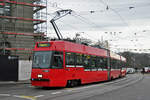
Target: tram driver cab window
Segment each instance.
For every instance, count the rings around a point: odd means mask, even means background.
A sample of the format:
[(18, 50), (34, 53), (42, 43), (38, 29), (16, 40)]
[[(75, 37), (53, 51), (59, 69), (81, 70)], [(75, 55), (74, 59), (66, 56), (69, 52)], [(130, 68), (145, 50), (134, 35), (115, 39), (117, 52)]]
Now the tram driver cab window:
[(63, 53), (61, 52), (55, 51), (53, 55), (53, 61), (52, 68), (63, 68)]

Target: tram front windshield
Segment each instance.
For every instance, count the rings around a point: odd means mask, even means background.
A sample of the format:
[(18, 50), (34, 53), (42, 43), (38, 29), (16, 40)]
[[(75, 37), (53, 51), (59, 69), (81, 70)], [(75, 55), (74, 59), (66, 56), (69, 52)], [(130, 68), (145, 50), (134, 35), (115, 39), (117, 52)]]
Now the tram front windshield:
[(36, 51), (35, 53), (34, 51), (33, 65), (32, 67), (35, 68), (39, 68), (44, 69), (45, 68), (49, 68), (50, 66), (52, 55), (52, 51)]
[(33, 63), (32, 68), (46, 69), (49, 68), (62, 68), (63, 66), (63, 59), (62, 61), (63, 57), (63, 54), (61, 52), (51, 51), (36, 51), (35, 53), (34, 51)]

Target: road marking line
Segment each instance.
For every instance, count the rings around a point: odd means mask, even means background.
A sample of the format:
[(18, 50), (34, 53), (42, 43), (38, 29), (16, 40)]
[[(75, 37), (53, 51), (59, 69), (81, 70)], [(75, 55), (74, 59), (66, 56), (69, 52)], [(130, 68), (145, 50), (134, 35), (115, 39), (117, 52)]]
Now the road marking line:
[(83, 87), (71, 88), (65, 88), (68, 92), (75, 91), (75, 90), (88, 89), (89, 88), (103, 86), (108, 85), (114, 83), (118, 83), (127, 79), (126, 77), (115, 81), (108, 82), (101, 84), (95, 84), (88, 86)]
[(32, 100), (36, 100), (36, 97), (32, 96), (24, 96), (14, 95), (12, 96), (25, 99)]
[(59, 91), (57, 92), (50, 93), (52, 94), (56, 94), (63, 93)]
[(27, 86), (30, 87), (35, 87), (33, 86)]
[(0, 96), (12, 96), (9, 94), (0, 94)]
[(38, 96), (33, 96), (37, 98), (39, 97), (43, 97), (45, 95), (36, 95)]
[(66, 90), (69, 92), (74, 91), (72, 90), (68, 90), (70, 89)]

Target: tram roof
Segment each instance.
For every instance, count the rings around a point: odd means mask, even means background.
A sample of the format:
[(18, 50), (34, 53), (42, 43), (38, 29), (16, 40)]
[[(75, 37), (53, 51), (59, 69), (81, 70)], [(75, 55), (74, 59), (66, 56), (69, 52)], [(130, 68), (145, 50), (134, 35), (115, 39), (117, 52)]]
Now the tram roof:
[[(37, 42), (35, 47), (34, 51), (37, 51), (41, 50), (39, 51), (50, 50), (54, 50), (63, 51), (70, 52), (79, 53), (91, 55), (102, 56), (107, 57), (107, 50), (103, 49), (96, 48), (89, 46), (88, 46), (81, 44), (71, 42), (65, 41), (48, 41), (50, 42), (46, 41), (41, 41), (43, 42)], [(39, 43), (50, 43), (50, 47), (41, 47), (41, 48), (37, 46)]]

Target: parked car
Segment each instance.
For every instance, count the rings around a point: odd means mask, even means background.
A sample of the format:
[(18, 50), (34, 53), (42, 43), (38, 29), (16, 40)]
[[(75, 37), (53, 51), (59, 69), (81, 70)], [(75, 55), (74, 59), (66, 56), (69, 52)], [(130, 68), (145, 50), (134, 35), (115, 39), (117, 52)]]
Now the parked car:
[(128, 73), (126, 74), (130, 74), (135, 73), (135, 69), (133, 68), (127, 68), (126, 72)]
[(149, 73), (150, 71), (150, 67), (144, 67), (144, 71), (145, 73)]

